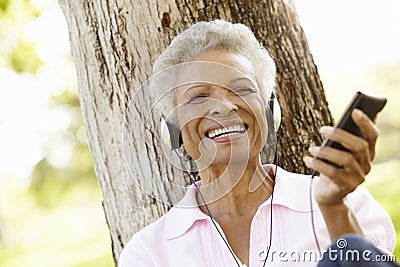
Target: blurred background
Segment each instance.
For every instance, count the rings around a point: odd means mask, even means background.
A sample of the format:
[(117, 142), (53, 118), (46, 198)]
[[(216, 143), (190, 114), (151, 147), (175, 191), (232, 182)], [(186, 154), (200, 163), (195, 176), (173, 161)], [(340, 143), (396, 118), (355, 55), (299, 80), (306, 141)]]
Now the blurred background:
[[(78, 101), (76, 75), (69, 49), (68, 33), (64, 17), (56, 0), (0, 0), (0, 266), (14, 267), (29, 266), (55, 266), (59, 267), (112, 266), (111, 244), (101, 205), (101, 196), (88, 150)], [(377, 1), (361, 0), (345, 1), (295, 0), (299, 16), (320, 74), (333, 115), (337, 119), (357, 90), (386, 95), (389, 101), (378, 122), (381, 133), (374, 167), (364, 184), (389, 213), (398, 231), (395, 255), (400, 259), (400, 102), (400, 0), (385, 0)]]

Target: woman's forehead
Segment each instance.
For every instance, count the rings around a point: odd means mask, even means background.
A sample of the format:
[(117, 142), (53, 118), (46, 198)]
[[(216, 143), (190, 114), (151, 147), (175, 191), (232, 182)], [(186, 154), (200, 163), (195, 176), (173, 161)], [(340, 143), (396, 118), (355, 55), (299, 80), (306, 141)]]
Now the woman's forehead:
[(224, 85), (233, 80), (242, 77), (246, 77), (250, 78), (254, 77), (254, 70), (250, 61), (243, 55), (219, 49), (214, 49), (212, 50), (204, 51), (191, 58), (188, 63), (184, 65), (182, 71), (179, 75), (179, 78), (185, 82), (198, 81), (202, 81)]
[(194, 85), (209, 84), (217, 85), (222, 87), (229, 88), (237, 83), (244, 83), (251, 84), (256, 87), (256, 82), (253, 73), (246, 72), (237, 69), (231, 66), (220, 63), (205, 61), (191, 61), (193, 62), (186, 63), (182, 65), (176, 79), (177, 84), (176, 89), (180, 92), (175, 92), (179, 95), (183, 94), (187, 89), (194, 86)]

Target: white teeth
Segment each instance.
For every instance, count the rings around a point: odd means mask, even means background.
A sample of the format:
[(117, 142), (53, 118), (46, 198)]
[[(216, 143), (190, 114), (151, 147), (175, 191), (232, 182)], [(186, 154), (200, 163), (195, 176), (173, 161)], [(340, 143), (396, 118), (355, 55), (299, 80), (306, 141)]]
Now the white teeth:
[(208, 137), (210, 138), (221, 137), (228, 135), (232, 133), (241, 133), (246, 131), (246, 129), (244, 125), (235, 125), (224, 128), (221, 128), (213, 130), (212, 130), (208, 133)]

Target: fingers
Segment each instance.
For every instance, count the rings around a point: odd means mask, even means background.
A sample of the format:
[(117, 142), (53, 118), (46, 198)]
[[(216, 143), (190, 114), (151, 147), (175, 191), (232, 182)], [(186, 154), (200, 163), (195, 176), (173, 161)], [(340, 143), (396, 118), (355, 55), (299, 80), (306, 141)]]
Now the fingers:
[[(326, 159), (338, 165), (344, 166), (343, 164), (339, 164), (343, 161), (343, 153), (349, 154), (353, 156), (358, 162), (365, 174), (369, 173), (371, 166), (370, 146), (368, 142), (364, 139), (341, 129), (330, 127), (322, 127), (321, 132), (325, 137), (340, 144), (344, 147), (351, 151), (351, 153), (347, 152), (339, 153), (333, 153), (332, 155), (332, 150), (341, 150), (331, 148), (327, 151), (328, 147), (321, 148), (325, 153), (320, 158)], [(350, 156), (346, 156), (344, 158), (346, 159)]]
[(351, 192), (365, 180), (365, 175), (371, 170), (371, 163), (375, 154), (375, 145), (379, 134), (377, 129), (373, 122), (361, 110), (354, 110), (352, 113), (352, 118), (355, 124), (359, 127), (362, 137), (357, 136), (344, 130), (332, 127), (321, 127), (320, 132), (328, 139), (338, 143), (344, 147), (349, 151), (343, 151), (333, 147), (310, 147), (309, 152), (314, 157), (305, 157), (304, 160), (307, 166), (320, 173), (319, 187), (316, 193), (319, 197), (318, 203), (332, 204), (339, 203), (347, 194)]
[(360, 110), (359, 109), (355, 109), (352, 113), (352, 118), (355, 123), (359, 128), (364, 138), (367, 142), (369, 146), (370, 154), (370, 158), (371, 162), (374, 159), (375, 155), (375, 147), (378, 136), (379, 136), (379, 132), (374, 122), (376, 121), (376, 117), (373, 123), (373, 121), (371, 121), (367, 115)]
[[(315, 157), (304, 157), (304, 161), (308, 167), (320, 172), (320, 178), (316, 187), (315, 196), (319, 205), (331, 206), (340, 203), (342, 203), (347, 194), (354, 191), (365, 179), (365, 174), (355, 157), (349, 152), (340, 151), (340, 150), (328, 147), (322, 148), (317, 147), (310, 149), (310, 153)], [(342, 164), (343, 167), (338, 167), (323, 161), (321, 158), (330, 159), (333, 161), (341, 157), (342, 155), (343, 157), (342, 161), (335, 161)]]
[(309, 150), (310, 154), (314, 157), (319, 159), (323, 159), (336, 164), (339, 168), (347, 166), (352, 166), (358, 164), (357, 160), (352, 153), (347, 152), (339, 150), (334, 148), (328, 147), (323, 147), (313, 146), (309, 148)]
[[(351, 192), (359, 185), (364, 182), (365, 178), (364, 172), (361, 167), (354, 158), (349, 157), (350, 162), (345, 163), (342, 168), (333, 165), (325, 162), (320, 159), (306, 156), (304, 159), (305, 162), (308, 167), (313, 169), (326, 176), (340, 188), (341, 188), (342, 193), (340, 197), (344, 197), (347, 193)], [(340, 151), (336, 149), (332, 149), (332, 150)], [(323, 155), (318, 153), (316, 154)]]

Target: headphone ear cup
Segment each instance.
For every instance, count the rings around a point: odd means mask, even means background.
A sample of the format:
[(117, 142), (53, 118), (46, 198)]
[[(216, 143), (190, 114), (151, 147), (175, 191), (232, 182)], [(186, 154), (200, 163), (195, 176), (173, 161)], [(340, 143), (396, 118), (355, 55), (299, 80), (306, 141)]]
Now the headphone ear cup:
[(161, 120), (161, 139), (164, 146), (171, 150), (174, 150), (180, 148), (183, 143), (181, 133), (179, 127), (177, 127), (174, 123), (170, 122), (165, 119), (164, 115), (162, 115)]
[[(273, 116), (272, 112), (269, 107), (270, 106), (267, 106), (265, 111), (267, 122), (267, 130), (268, 130), (266, 138), (267, 138), (260, 155), (262, 164), (265, 164), (270, 163), (274, 161), (276, 146), (276, 130)], [(269, 103), (268, 101), (268, 105), (271, 105)]]
[(280, 126), (281, 116), (281, 110), (274, 91), (272, 91), (270, 98), (267, 102), (267, 105), (265, 113), (266, 114), (267, 124), (268, 130), (266, 143), (264, 145), (261, 152), (261, 162), (264, 164), (273, 162), (275, 158), (276, 154), (277, 145), (276, 134)]
[[(267, 111), (267, 116), (268, 124), (273, 121), (273, 127), (271, 130), (271, 132), (277, 132), (280, 126), (281, 122), (281, 109), (278, 101), (276, 97), (274, 92), (272, 92), (271, 97), (268, 101), (268, 105), (272, 119), (268, 117), (268, 113)], [(269, 127), (268, 130), (270, 130), (270, 126), (267, 127)]]
[(272, 112), (268, 106), (266, 109), (266, 115), (267, 123), (268, 135), (272, 133), (275, 134), (276, 130), (275, 129), (275, 125)]

